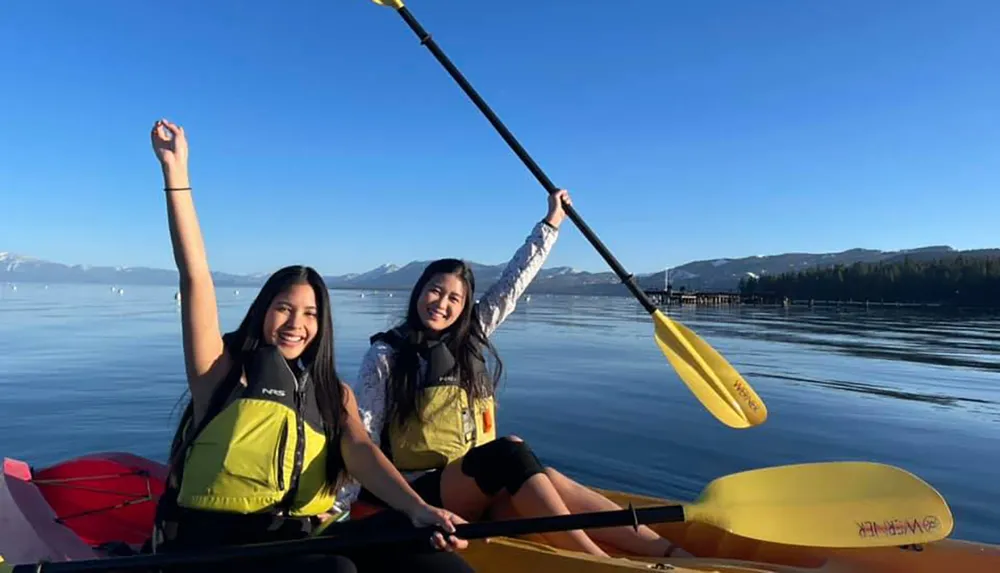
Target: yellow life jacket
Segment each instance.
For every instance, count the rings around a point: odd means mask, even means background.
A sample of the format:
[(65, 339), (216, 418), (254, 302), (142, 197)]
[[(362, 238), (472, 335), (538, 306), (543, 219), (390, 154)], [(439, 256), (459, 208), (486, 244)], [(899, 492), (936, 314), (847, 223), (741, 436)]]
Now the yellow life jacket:
[[(394, 419), (386, 419), (381, 435), (381, 446), (384, 453), (400, 471), (415, 471), (442, 468), (450, 462), (462, 457), (472, 448), (496, 440), (495, 402), (492, 396), (470, 402), (469, 394), (459, 386), (454, 360), (445, 343), (423, 341), (417, 344), (418, 354), (427, 362), (418, 374), (418, 393), (415, 412), (401, 425)], [(394, 329), (372, 336), (371, 343), (382, 341), (399, 351), (414, 340), (407, 330)], [(486, 365), (478, 360), (471, 376), (487, 376)]]
[(177, 505), (185, 508), (243, 514), (256, 513), (272, 513), (300, 517), (317, 515), (331, 509), (335, 500), (335, 491), (327, 487), (326, 459), (328, 446), (323, 423), (307, 373), (298, 378), (275, 346), (266, 346), (254, 352), (246, 370), (247, 383), (245, 387), (239, 383), (223, 407), (201, 426), (202, 430), (191, 441), (185, 457), (177, 495)]

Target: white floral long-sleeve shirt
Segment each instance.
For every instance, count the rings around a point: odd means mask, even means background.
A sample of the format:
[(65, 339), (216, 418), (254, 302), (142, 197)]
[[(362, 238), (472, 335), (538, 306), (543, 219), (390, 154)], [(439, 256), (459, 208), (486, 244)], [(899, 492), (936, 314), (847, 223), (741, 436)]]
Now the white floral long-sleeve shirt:
[[(506, 266), (498, 281), (487, 290), (477, 303), (476, 314), (486, 336), (490, 336), (496, 329), (515, 309), (518, 300), (542, 267), (558, 237), (558, 230), (542, 221), (537, 224)], [(358, 376), (352, 387), (356, 395), (361, 419), (374, 444), (379, 445), (386, 409), (385, 385), (392, 369), (393, 348), (379, 340), (370, 347), (363, 359)], [(360, 484), (351, 478), (338, 494), (338, 506), (347, 509), (360, 493)], [(403, 475), (409, 481), (425, 472), (407, 472)]]

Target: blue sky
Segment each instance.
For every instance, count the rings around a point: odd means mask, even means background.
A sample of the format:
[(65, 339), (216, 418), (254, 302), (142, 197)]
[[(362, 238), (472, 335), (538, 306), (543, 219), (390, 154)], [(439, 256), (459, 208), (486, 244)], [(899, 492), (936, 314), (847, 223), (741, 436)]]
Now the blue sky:
[[(494, 3), (414, 0), (408, 6), (557, 184), (570, 189), (580, 213), (630, 271), (646, 272), (696, 259), (860, 247), (893, 249), (941, 243), (968, 249), (1000, 245), (996, 222), (1000, 204), (1000, 34), (1000, 2), (985, 0), (641, 2), (637, 0), (509, 0)], [(361, 272), (382, 263), (456, 255), (487, 263), (505, 262), (545, 210), (545, 192), (397, 15), (366, 0), (222, 1), (5, 2), (0, 18), (0, 249), (68, 263), (172, 266), (160, 177), (148, 140), (149, 127), (161, 115), (185, 125), (191, 141), (193, 183), (212, 268), (232, 272), (268, 271), (293, 261), (311, 264), (326, 273)], [(607, 271), (607, 267), (569, 221), (548, 264)]]

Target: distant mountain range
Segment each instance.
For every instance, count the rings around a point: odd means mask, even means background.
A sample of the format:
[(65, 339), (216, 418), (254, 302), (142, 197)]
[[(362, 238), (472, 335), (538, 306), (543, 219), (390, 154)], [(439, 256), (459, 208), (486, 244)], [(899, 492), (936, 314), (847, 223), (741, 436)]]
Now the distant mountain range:
[[(899, 251), (884, 251), (865, 249), (853, 249), (837, 253), (788, 253), (768, 256), (694, 261), (669, 270), (670, 282), (675, 289), (728, 291), (736, 289), (739, 279), (748, 276), (755, 276), (859, 262), (899, 261), (907, 256), (917, 260), (952, 258), (958, 255), (1000, 257), (1000, 249), (959, 251), (947, 246), (931, 246)], [(105, 267), (81, 265), (66, 265), (0, 251), (0, 282), (91, 283), (118, 285), (177, 285), (177, 273), (173, 270), (142, 267)], [(528, 292), (562, 294), (623, 295), (628, 292), (612, 272), (593, 273), (566, 267), (543, 268), (529, 288)], [(366, 272), (324, 277), (332, 289), (407, 290), (411, 288), (429, 261), (414, 261), (402, 266), (386, 264)], [(245, 275), (213, 273), (217, 286), (259, 286), (268, 277), (267, 273)], [(506, 263), (497, 265), (471, 263), (477, 282), (481, 289), (498, 279)], [(665, 270), (635, 276), (643, 289), (662, 289), (665, 285)]]

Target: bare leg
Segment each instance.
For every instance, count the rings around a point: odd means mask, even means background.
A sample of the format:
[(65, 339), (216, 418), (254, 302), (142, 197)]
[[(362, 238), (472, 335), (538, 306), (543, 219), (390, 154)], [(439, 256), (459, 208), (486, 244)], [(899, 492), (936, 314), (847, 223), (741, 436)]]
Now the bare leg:
[[(631, 527), (602, 528), (588, 531), (588, 535), (600, 542), (614, 546), (628, 553), (645, 556), (662, 557), (670, 550), (672, 543), (659, 535), (647, 526), (641, 525), (637, 531)], [(615, 511), (623, 509), (601, 494), (581, 485), (552, 468), (546, 468), (545, 472), (554, 487), (565, 504), (572, 513), (581, 513), (603, 511)], [(679, 547), (670, 552), (672, 556), (684, 556), (689, 555)]]
[[(521, 517), (532, 517), (566, 515), (570, 512), (546, 474), (542, 473), (536, 474), (523, 483), (514, 496), (507, 496), (504, 489), (493, 498), (489, 497), (480, 490), (474, 479), (464, 474), (461, 468), (462, 459), (450, 463), (442, 472), (441, 481), (442, 502), (445, 508), (458, 514), (470, 521), (479, 520), (485, 512), (493, 504), (495, 497), (508, 497), (512, 506)], [(600, 556), (608, 556), (596, 543), (581, 530), (552, 533), (544, 536), (553, 546)]]

